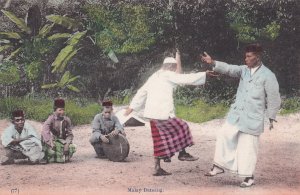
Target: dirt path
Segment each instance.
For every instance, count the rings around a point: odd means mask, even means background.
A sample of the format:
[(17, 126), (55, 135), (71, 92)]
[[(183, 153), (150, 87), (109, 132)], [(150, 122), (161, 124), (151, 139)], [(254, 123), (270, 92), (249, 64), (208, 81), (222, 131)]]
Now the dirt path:
[[(127, 127), (126, 132), (131, 148), (129, 155), (125, 162), (113, 162), (96, 158), (92, 147), (88, 142), (91, 132), (90, 125), (78, 126), (74, 128), (75, 140), (78, 150), (70, 164), (27, 165), (18, 165), (0, 166), (0, 194), (24, 194), (28, 195), (39, 194), (108, 194), (152, 194), (231, 194), (300, 194), (300, 113), (291, 115), (279, 117), (274, 130), (265, 132), (260, 139), (260, 149), (256, 172), (256, 185), (248, 189), (239, 189), (240, 178), (228, 173), (212, 178), (205, 177), (204, 173), (211, 167), (214, 151), (216, 129), (222, 124), (224, 120), (215, 120), (201, 124), (189, 123), (196, 144), (187, 151), (201, 158), (197, 161), (191, 162), (182, 162), (178, 160), (177, 156), (173, 157), (171, 163), (162, 163), (162, 167), (174, 174), (166, 177), (152, 177), (153, 165), (151, 131), (144, 127)], [(0, 133), (8, 124), (8, 120), (1, 120), (0, 125)], [(30, 121), (37, 129), (41, 130), (41, 123)], [(15, 193), (12, 189), (18, 189)]]

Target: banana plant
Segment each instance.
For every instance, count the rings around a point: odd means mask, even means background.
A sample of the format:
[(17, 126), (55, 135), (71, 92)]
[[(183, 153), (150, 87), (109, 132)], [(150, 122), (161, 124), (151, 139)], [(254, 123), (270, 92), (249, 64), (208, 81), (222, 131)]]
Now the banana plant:
[[(20, 62), (20, 64), (25, 64), (26, 75), (30, 81), (38, 78), (39, 70), (44, 69), (41, 67), (34, 67), (33, 65), (39, 64), (39, 66), (44, 66), (43, 58), (47, 52), (51, 52), (51, 49), (49, 49), (48, 44), (54, 43), (55, 45), (59, 40), (66, 41), (67, 47), (61, 50), (53, 64), (53, 72), (58, 71), (63, 72), (71, 58), (76, 54), (79, 49), (75, 47), (86, 32), (64, 33), (51, 33), (54, 26), (59, 25), (63, 26), (69, 29), (77, 29), (81, 24), (73, 19), (65, 16), (53, 15), (46, 16), (48, 21), (45, 25), (41, 26), (41, 14), (38, 6), (32, 6), (28, 11), (26, 19), (19, 18), (14, 13), (4, 10), (0, 11), (17, 26), (19, 30), (14, 32), (0, 32), (0, 53), (4, 53), (4, 61), (16, 60)], [(70, 85), (68, 87), (76, 91), (78, 90)], [(30, 53), (36, 51), (39, 53)], [(20, 59), (15, 57), (20, 56)], [(34, 75), (30, 74), (32, 71)]]
[(80, 48), (77, 48), (77, 46), (80, 40), (83, 38), (87, 31), (82, 31), (84, 32), (77, 32), (75, 33), (68, 39), (67, 44), (60, 52), (57, 56), (52, 65), (53, 68), (52, 73), (57, 72), (63, 72), (71, 58), (77, 53)]
[[(77, 22), (75, 24), (74, 19), (65, 16), (53, 15), (45, 16), (52, 24), (45, 24), (42, 28), (40, 25), (36, 26), (32, 25), (37, 18), (41, 17), (38, 7), (33, 7), (28, 10), (28, 16), (26, 20), (19, 18), (13, 13), (5, 10), (0, 11), (13, 22), (19, 28), (19, 32), (0, 32), (0, 52), (4, 52), (11, 49), (11, 52), (7, 52), (7, 56), (4, 60), (10, 60), (18, 55), (22, 50), (24, 43), (28, 40), (34, 41), (38, 39), (42, 39), (45, 38), (50, 41), (53, 41), (61, 39), (65, 39), (70, 38), (73, 34), (65, 33), (56, 33), (48, 37), (52, 29), (55, 24), (64, 26), (70, 29), (74, 29), (78, 28), (81, 24)], [(29, 14), (33, 12), (30, 10), (35, 10), (35, 14)], [(37, 32), (36, 34), (32, 32)]]
[(80, 92), (80, 90), (78, 88), (71, 84), (72, 83), (80, 78), (80, 76), (72, 76), (69, 71), (66, 71), (63, 75), (60, 81), (54, 83), (48, 84), (43, 85), (41, 88), (44, 89), (58, 88), (62, 90), (66, 89), (66, 88), (72, 91), (76, 92)]

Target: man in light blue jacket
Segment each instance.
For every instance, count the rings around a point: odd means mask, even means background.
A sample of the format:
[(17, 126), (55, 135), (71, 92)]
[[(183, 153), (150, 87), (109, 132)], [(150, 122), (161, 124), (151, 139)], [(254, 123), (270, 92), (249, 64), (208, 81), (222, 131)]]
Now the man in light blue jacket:
[(207, 53), (202, 57), (202, 61), (212, 65), (214, 72), (228, 75), (232, 77), (236, 77), (240, 79), (235, 101), (231, 106), (225, 123), (218, 133), (217, 138), (213, 167), (210, 172), (204, 174), (207, 176), (214, 176), (224, 172), (224, 168), (236, 173), (240, 176), (245, 178), (239, 187), (251, 187), (254, 183), (254, 172), (257, 160), (259, 136), (264, 130), (264, 122), (265, 114), (268, 118), (270, 123), (269, 128), (271, 130), (281, 103), (279, 91), (279, 86), (276, 77), (261, 61), (262, 47), (258, 44), (249, 44), (245, 50), (245, 61), (246, 65), (230, 65), (226, 63), (213, 60)]

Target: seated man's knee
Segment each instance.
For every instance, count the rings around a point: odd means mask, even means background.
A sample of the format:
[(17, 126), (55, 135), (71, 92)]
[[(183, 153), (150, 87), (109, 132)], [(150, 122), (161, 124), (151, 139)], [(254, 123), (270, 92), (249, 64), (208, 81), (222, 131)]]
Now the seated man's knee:
[(92, 135), (90, 139), (89, 140), (92, 145), (97, 144), (95, 143), (99, 143), (99, 136), (98, 139), (96, 135)]

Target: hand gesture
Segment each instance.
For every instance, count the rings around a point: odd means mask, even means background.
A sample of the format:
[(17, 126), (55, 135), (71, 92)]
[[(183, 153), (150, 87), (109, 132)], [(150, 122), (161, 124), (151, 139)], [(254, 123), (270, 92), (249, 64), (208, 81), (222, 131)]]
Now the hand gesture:
[(126, 134), (124, 130), (121, 130), (120, 133), (126, 137)]
[(273, 119), (269, 119), (269, 123), (270, 121), (269, 125), (269, 129), (270, 131), (274, 128), (273, 123), (273, 121), (277, 122), (277, 121)]
[(134, 110), (132, 109), (129, 107), (128, 107), (125, 112), (124, 115), (125, 116), (127, 116)]
[(101, 134), (100, 138), (103, 143), (109, 143), (109, 140), (106, 136), (102, 135)]
[(273, 123), (270, 123), (269, 125), (269, 129), (270, 131), (274, 128)]
[(221, 76), (214, 71), (207, 70), (206, 73), (206, 75), (213, 77), (216, 77)]
[(69, 153), (69, 144), (65, 144), (64, 147), (64, 153), (63, 151), (64, 155), (68, 155)]
[(113, 130), (110, 134), (110, 135), (115, 136), (117, 136), (119, 134), (119, 130)]
[(214, 60), (210, 57), (212, 56), (209, 56), (205, 51), (203, 56), (201, 53), (200, 57), (201, 55), (201, 60), (206, 63), (209, 64), (214, 64)]

